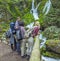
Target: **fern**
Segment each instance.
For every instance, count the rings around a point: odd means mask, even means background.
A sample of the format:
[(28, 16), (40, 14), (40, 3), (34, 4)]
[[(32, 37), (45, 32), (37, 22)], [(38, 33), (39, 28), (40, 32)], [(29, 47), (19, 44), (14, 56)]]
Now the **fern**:
[(7, 7), (6, 7), (9, 13), (14, 17), (16, 17), (16, 14), (14, 13), (10, 10), (10, 6), (8, 4)]
[(19, 16), (23, 16), (22, 15), (18, 7), (16, 5), (15, 8), (16, 12)]

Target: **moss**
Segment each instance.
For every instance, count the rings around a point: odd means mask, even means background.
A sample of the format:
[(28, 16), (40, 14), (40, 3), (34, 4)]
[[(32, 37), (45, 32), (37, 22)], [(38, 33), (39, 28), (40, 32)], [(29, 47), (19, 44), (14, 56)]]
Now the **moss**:
[(60, 42), (60, 40), (47, 40), (46, 43), (46, 45), (48, 45), (52, 47), (57, 46)]
[(40, 50), (42, 55), (53, 58), (60, 58), (60, 55), (53, 52), (51, 52), (47, 51), (45, 47), (42, 47)]
[[(31, 56), (29, 61), (40, 61), (41, 60), (40, 57), (39, 45), (40, 43), (38, 36), (36, 36), (34, 46), (32, 51)], [(36, 55), (36, 53), (37, 53), (37, 54)]]
[(42, 55), (54, 58), (60, 58), (60, 55), (56, 54), (52, 52), (47, 51), (42, 53), (44, 54)]

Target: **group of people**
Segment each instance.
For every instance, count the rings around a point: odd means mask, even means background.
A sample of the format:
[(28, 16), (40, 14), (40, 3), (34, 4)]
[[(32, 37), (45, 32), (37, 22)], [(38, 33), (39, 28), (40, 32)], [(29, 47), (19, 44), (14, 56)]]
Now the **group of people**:
[(11, 47), (12, 50), (17, 51), (17, 53), (21, 55), (21, 57), (23, 57), (27, 56), (29, 58), (33, 49), (34, 44), (35, 40), (34, 42), (35, 35), (36, 36), (39, 34), (40, 26), (39, 22), (37, 21), (36, 20), (32, 29), (25, 29), (25, 25), (23, 21), (21, 21), (20, 17), (17, 17), (17, 18), (16, 22), (12, 22), (10, 23), (10, 27), (8, 31), (6, 33), (6, 37), (9, 38), (10, 42), (9, 40)]

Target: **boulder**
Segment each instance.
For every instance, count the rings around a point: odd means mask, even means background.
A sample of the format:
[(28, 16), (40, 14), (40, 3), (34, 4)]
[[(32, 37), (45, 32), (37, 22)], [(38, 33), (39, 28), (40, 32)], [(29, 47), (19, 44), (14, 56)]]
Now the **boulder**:
[(60, 54), (60, 40), (47, 40), (46, 43), (46, 50), (47, 50)]

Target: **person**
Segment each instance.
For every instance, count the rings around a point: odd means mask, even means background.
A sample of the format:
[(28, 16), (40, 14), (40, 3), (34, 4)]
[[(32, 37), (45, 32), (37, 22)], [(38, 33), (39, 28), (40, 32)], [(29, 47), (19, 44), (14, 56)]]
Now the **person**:
[(33, 38), (39, 34), (40, 26), (40, 25), (39, 21), (36, 21), (32, 31), (32, 34)]
[(19, 26), (24, 26), (24, 22), (20, 20), (22, 19), (19, 17), (18, 16), (15, 24), (15, 29), (19, 29)]
[(18, 54), (21, 54), (21, 44), (22, 40), (24, 37), (24, 31), (25, 33), (24, 27), (24, 23), (25, 22), (21, 21), (20, 17), (17, 17), (17, 19), (15, 25), (16, 33), (17, 45), (17, 50)]
[(10, 28), (9, 29), (6, 33), (7, 38), (10, 38), (10, 42), (11, 48), (12, 50), (16, 50), (16, 40), (14, 35), (15, 33), (15, 27), (14, 29), (15, 23), (13, 22), (10, 23)]
[(40, 26), (40, 25), (38, 21), (36, 21), (33, 27), (34, 28), (30, 30), (29, 39), (28, 37), (28, 42), (27, 53), (26, 51), (27, 55), (27, 59), (29, 59), (32, 51), (33, 50), (34, 42), (35, 35), (36, 36), (39, 34)]
[(29, 35), (29, 37), (27, 41), (27, 48), (26, 52), (27, 56), (27, 59), (29, 59), (33, 48), (34, 43), (34, 39), (33, 39), (32, 35)]
[(26, 32), (24, 26), (21, 26), (21, 32), (22, 36), (21, 45), (21, 57), (24, 58), (25, 56), (26, 44), (25, 33)]

